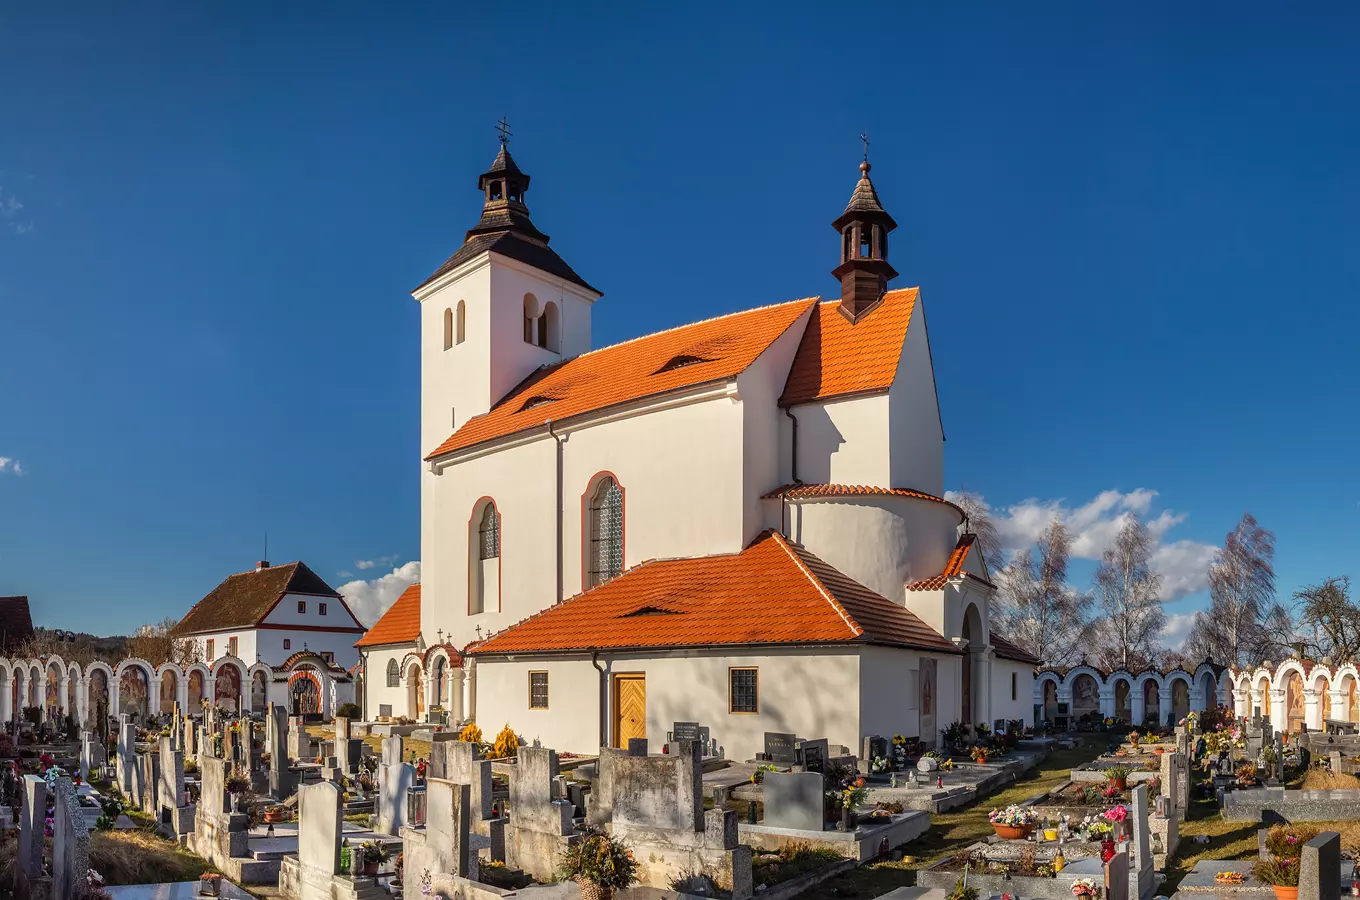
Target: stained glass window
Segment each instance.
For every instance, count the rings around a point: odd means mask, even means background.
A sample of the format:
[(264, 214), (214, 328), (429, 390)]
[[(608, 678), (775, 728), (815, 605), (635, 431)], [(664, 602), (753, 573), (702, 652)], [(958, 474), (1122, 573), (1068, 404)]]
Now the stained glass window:
[(391, 659), (387, 666), (386, 673), (387, 687), (399, 687), (399, 667), (396, 659)]
[(479, 558), (483, 560), (499, 558), (499, 516), (494, 503), (488, 503), (484, 511), (479, 528)]
[(621, 574), (623, 569), (623, 500), (621, 488), (613, 478), (606, 478), (598, 486), (592, 498), (590, 510), (590, 582), (591, 586), (598, 585)]

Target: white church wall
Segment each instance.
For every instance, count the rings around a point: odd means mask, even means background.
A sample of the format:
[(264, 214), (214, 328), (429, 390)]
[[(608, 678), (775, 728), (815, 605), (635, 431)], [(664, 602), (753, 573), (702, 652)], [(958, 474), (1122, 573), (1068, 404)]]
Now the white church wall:
[[(860, 649), (861, 683), (860, 703), (862, 735), (891, 736), (897, 734), (938, 742), (938, 730), (959, 718), (961, 707), (960, 681), (961, 677), (961, 658), (952, 654), (930, 654), (897, 648), (871, 646)], [(922, 659), (935, 659), (936, 672), (934, 724), (930, 734), (922, 734), (920, 670)]]
[[(712, 651), (676, 652), (649, 658), (614, 657), (601, 660), (611, 674), (642, 673), (646, 676), (647, 736), (654, 746), (663, 742), (675, 721), (698, 721), (709, 728), (730, 759), (745, 760), (764, 748), (764, 732), (791, 732), (806, 738), (824, 737), (852, 748), (859, 742), (859, 648), (773, 649), (767, 652), (727, 656)], [(580, 753), (594, 752), (598, 745), (599, 719), (598, 711), (599, 675), (588, 658), (541, 660), (518, 658), (512, 661), (482, 657), (477, 662), (478, 715), (483, 731), (498, 730), (505, 720), (528, 739), (539, 738), (546, 747)], [(730, 667), (756, 667), (759, 671), (759, 712), (754, 714), (729, 712), (728, 681)], [(530, 671), (549, 671), (549, 710), (528, 710), (528, 680)]]
[(363, 706), (365, 717), (371, 720), (379, 717), (381, 706), (390, 705), (392, 717), (410, 715), (407, 686), (399, 678), (397, 687), (387, 687), (387, 668), (389, 661), (395, 660), (399, 668), (406, 655), (414, 650), (415, 645), (409, 643), (392, 646), (376, 647), (366, 651), (364, 690), (366, 697)]
[[(941, 573), (957, 540), (958, 511), (944, 504), (907, 497), (863, 495), (805, 499), (789, 501), (792, 538), (831, 566), (894, 602), (903, 603), (904, 584)], [(942, 631), (943, 615), (937, 606), (922, 613), (914, 604), (910, 607), (937, 631)]]
[(769, 504), (761, 498), (769, 492), (792, 481), (790, 422), (778, 402), (811, 313), (809, 308), (737, 378), (744, 416), (743, 473), (745, 485), (743, 542), (748, 543), (767, 527), (778, 527), (778, 522), (767, 522)]
[(888, 392), (890, 452), (890, 475), (886, 485), (896, 488), (909, 488), (939, 496), (943, 496), (943, 437), (922, 301), (918, 296), (903, 345), (894, 381)]
[[(429, 454), (453, 433), (454, 429), (473, 416), (487, 411), (491, 404), (491, 326), (490, 307), (491, 271), (489, 260), (484, 257), (481, 261), (465, 267), (458, 279), (425, 296), (420, 308), (421, 336), (421, 402), (420, 459)], [(447, 308), (456, 312), (460, 301), (465, 303), (465, 341), (444, 349), (444, 313)]]
[[(590, 295), (583, 288), (495, 253), (492, 257), (490, 285), (491, 295), (490, 404), (494, 405), (536, 369), (584, 353), (590, 349)], [(548, 303), (556, 304), (558, 315), (558, 330), (556, 350), (543, 348), (524, 340), (525, 297), (532, 293), (534, 313), (541, 314)]]
[(798, 420), (798, 475), (801, 481), (814, 484), (823, 483), (892, 487), (889, 450), (890, 409), (888, 392), (795, 406), (791, 410)]
[(991, 695), (991, 714), (993, 719), (1017, 719), (1027, 724), (1033, 723), (1033, 667), (1007, 659), (994, 658), (992, 662)]

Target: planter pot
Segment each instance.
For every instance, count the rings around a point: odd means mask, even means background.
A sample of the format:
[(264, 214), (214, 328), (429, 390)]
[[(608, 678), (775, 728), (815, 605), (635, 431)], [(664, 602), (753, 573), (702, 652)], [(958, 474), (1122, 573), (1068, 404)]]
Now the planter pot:
[(1018, 840), (1026, 838), (1033, 829), (1033, 825), (1017, 826), (1010, 826), (994, 823), (993, 822), (992, 826), (996, 834), (1003, 840)]
[(578, 884), (581, 900), (612, 900), (613, 892), (612, 888), (589, 881), (580, 881)]
[(1044, 829), (1043, 835), (1045, 841), (1052, 842), (1057, 842), (1059, 833), (1057, 829), (1054, 828)]
[(1298, 894), (1298, 886), (1273, 886), (1272, 887), (1277, 900), (1297, 900)]
[(378, 873), (379, 862), (375, 860), (369, 860), (365, 859), (363, 866), (363, 874), (366, 876), (376, 876)]
[(1127, 777), (1123, 777), (1121, 778), (1107, 778), (1108, 782), (1118, 790), (1121, 791), (1127, 790)]

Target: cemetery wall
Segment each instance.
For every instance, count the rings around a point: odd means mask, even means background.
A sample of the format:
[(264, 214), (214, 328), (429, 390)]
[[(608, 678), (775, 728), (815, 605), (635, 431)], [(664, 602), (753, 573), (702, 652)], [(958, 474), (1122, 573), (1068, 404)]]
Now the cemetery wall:
[[(730, 759), (746, 760), (763, 750), (765, 731), (794, 732), (802, 736), (824, 737), (849, 747), (859, 746), (861, 709), (853, 700), (860, 692), (860, 653), (871, 647), (817, 650), (773, 649), (762, 654), (734, 655), (704, 651), (679, 651), (648, 658), (615, 654), (600, 660), (610, 673), (646, 673), (647, 737), (659, 746), (675, 721), (698, 721), (710, 727), (712, 736)], [(586, 655), (573, 658), (501, 659), (480, 656), (477, 662), (478, 706), (495, 712), (496, 719), (483, 727), (494, 732), (506, 720), (525, 738), (565, 751), (587, 754), (599, 747), (599, 674)], [(749, 667), (759, 669), (759, 714), (731, 714), (729, 706), (729, 667)], [(529, 672), (549, 672), (549, 709), (529, 710)], [(900, 667), (890, 679), (884, 667), (880, 679), (884, 698), (900, 693)]]

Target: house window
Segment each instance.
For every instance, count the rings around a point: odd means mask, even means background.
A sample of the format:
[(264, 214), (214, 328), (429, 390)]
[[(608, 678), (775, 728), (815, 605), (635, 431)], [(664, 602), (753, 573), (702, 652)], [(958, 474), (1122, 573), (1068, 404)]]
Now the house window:
[(325, 662), (330, 663), (334, 663), (334, 656), (333, 652), (329, 651), (323, 651), (319, 654)]
[(549, 706), (549, 687), (548, 672), (544, 671), (529, 672), (529, 708), (546, 710)]
[(238, 638), (233, 636), (228, 639), (227, 654), (232, 657), (239, 657), (238, 650)]
[(283, 641), (283, 649), (286, 651), (291, 649), (291, 640), (285, 638)]
[(205, 650), (207, 661), (211, 662), (215, 657), (215, 639), (208, 639), (206, 642), (206, 650)]
[(1011, 673), (1011, 693), (1013, 702), (1017, 699), (1018, 685), (1017, 673)]
[(612, 477), (606, 477), (599, 484), (591, 498), (589, 510), (589, 588), (621, 575), (623, 567), (623, 498), (622, 489)]
[(319, 605), (319, 615), (324, 616), (327, 614), (327, 603), (321, 602)]
[(729, 713), (758, 713), (758, 668), (749, 668), (729, 668), (730, 687), (729, 696)]
[(494, 503), (488, 502), (483, 512), (479, 526), (479, 559), (484, 560), (499, 558), (499, 516)]
[(306, 602), (300, 600), (297, 604), (298, 609), (297, 610), (299, 614), (306, 614)]
[(386, 674), (387, 687), (391, 688), (399, 686), (399, 667), (396, 659), (391, 659), (387, 665)]

